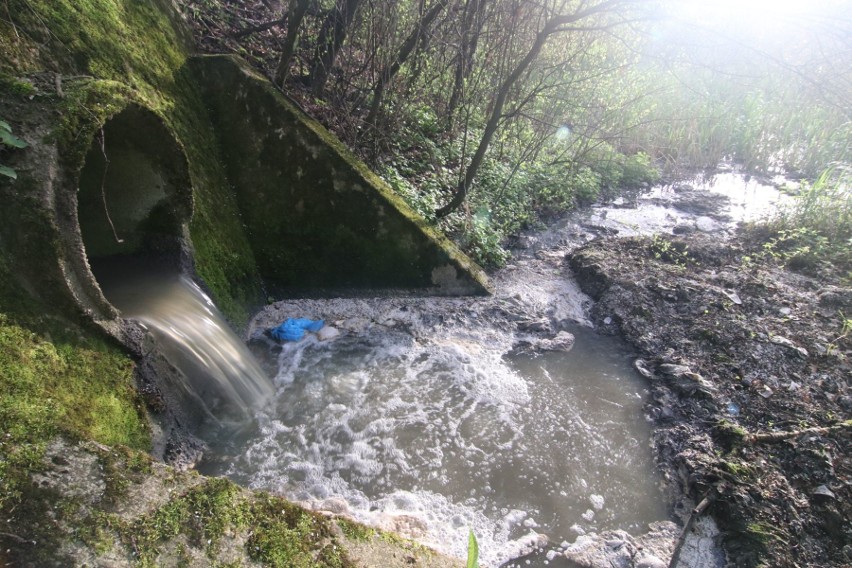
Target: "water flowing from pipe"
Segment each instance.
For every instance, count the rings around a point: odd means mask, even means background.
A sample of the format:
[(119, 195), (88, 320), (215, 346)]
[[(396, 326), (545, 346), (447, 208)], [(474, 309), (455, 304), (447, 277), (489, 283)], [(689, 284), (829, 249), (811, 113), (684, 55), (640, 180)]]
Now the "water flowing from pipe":
[(275, 394), (271, 382), (243, 342), (231, 329), (210, 298), (187, 276), (156, 270), (128, 269), (124, 267), (115, 267), (99, 279), (105, 294), (112, 304), (120, 310), (123, 317), (137, 320), (145, 326), (156, 340), (167, 360), (179, 370), (183, 380), (181, 387), (196, 404), (212, 425), (244, 424), (252, 420), (256, 411), (264, 406)]

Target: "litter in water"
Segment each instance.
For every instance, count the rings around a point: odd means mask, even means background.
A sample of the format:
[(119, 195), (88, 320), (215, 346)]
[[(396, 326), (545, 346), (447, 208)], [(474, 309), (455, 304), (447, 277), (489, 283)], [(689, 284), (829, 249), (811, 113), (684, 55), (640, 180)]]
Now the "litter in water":
[(319, 332), (324, 326), (324, 320), (313, 320), (305, 318), (289, 318), (278, 326), (268, 330), (269, 335), (273, 338), (279, 341), (300, 341), (304, 336), (306, 332)]

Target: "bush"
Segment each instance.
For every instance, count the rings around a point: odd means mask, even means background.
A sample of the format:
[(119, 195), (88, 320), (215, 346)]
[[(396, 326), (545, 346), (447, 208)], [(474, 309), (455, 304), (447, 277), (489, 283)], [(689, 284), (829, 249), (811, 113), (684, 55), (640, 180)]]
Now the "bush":
[(767, 224), (775, 236), (763, 246), (766, 252), (785, 261), (795, 269), (812, 269), (822, 262), (827, 262), (846, 272), (848, 278), (852, 269), (852, 189), (850, 185), (852, 170), (846, 165), (837, 165), (825, 171), (813, 184), (805, 186), (792, 205), (780, 211), (777, 217)]

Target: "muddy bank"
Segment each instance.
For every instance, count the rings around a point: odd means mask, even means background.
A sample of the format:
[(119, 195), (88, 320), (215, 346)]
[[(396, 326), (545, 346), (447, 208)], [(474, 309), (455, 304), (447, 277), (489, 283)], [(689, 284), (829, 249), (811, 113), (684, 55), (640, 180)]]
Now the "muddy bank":
[(711, 503), (703, 514), (718, 521), (730, 566), (848, 566), (852, 559), (852, 496), (849, 448), (852, 401), (850, 394), (850, 361), (852, 342), (844, 333), (842, 314), (852, 314), (852, 289), (842, 284), (842, 272), (810, 265), (810, 276), (792, 270), (779, 261), (788, 257), (763, 246), (767, 239), (754, 231), (740, 232), (728, 241), (701, 233), (684, 237), (604, 238), (565, 256), (581, 288), (595, 300), (590, 316), (599, 332), (622, 335), (640, 352), (637, 369), (648, 378), (653, 392), (647, 410), (655, 424), (654, 442), (659, 466), (666, 476), (678, 517), (687, 518), (691, 504), (707, 498)]

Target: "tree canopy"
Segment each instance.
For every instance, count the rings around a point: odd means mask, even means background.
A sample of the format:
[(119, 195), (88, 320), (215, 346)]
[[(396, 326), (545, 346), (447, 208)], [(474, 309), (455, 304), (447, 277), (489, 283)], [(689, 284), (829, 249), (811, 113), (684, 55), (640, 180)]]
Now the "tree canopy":
[(202, 24), (206, 49), (237, 51), (245, 55), (360, 154), (427, 218), (436, 218), (482, 262), (501, 262), (493, 244), (546, 214), (559, 212), (619, 187), (653, 182), (658, 172), (712, 166), (727, 158), (757, 173), (783, 172), (813, 180), (828, 168), (849, 165), (852, 134), (852, 8), (847, 1), (825, 0), (808, 4), (752, 0), (706, 3), (695, 0), (291, 0), (282, 3), (269, 0), (182, 0), (188, 17)]

